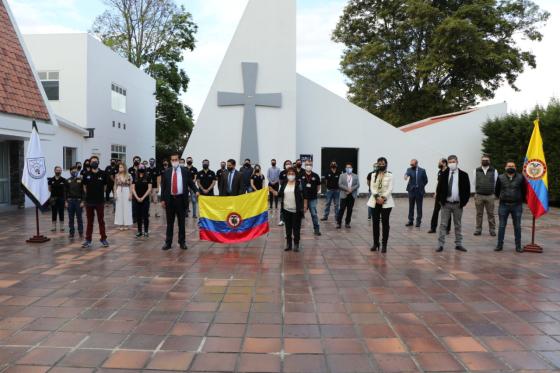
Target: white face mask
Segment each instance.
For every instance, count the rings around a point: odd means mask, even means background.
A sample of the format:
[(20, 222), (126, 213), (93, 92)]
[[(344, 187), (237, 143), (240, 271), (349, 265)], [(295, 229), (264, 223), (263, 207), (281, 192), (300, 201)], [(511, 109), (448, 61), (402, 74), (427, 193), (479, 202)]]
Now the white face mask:
[(313, 169), (312, 165), (306, 165), (305, 167), (306, 171), (312, 171), (312, 167)]
[(346, 168), (347, 175), (348, 174), (352, 174), (353, 170), (352, 168)]
[(177, 168), (179, 167), (179, 162), (171, 162), (172, 167), (176, 169)]
[(457, 170), (458, 166), (458, 164), (456, 163), (449, 163), (448, 165), (449, 169), (453, 171)]
[(288, 175), (287, 177), (288, 181), (295, 181), (296, 177), (295, 175)]

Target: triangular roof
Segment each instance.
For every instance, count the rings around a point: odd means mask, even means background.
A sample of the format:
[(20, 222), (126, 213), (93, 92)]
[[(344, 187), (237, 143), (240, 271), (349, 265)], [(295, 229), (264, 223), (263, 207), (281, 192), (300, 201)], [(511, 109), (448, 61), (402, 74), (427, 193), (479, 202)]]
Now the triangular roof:
[(400, 130), (404, 132), (408, 132), (434, 124), (455, 118), (472, 112), (478, 110), (477, 108), (474, 108), (465, 110), (432, 117), (428, 118), (399, 127)]
[(32, 119), (37, 119), (46, 121), (50, 121), (50, 115), (37, 81), (20, 40), (14, 23), (10, 15), (4, 0), (0, 0), (0, 109), (0, 113), (3, 113), (26, 117)]

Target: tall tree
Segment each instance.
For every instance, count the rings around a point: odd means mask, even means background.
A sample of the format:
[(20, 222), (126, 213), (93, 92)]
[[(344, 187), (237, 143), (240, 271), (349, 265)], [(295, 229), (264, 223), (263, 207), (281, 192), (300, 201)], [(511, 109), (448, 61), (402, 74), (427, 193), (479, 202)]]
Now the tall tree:
[(543, 37), (538, 28), (548, 19), (549, 13), (542, 10), (531, 0), (350, 0), (333, 33), (333, 40), (346, 45), (340, 67), (349, 80), (349, 99), (354, 103), (393, 124), (399, 126), (427, 117), (465, 109), (493, 97), (496, 89), (506, 82), (516, 90), (515, 81), (527, 66), (536, 68), (536, 58), (530, 51), (522, 49), (518, 42), (521, 38), (539, 42)]
[(181, 102), (180, 95), (187, 90), (189, 79), (185, 71), (178, 66), (184, 60), (184, 52), (188, 50), (192, 51), (195, 46), (195, 35), (197, 28), (190, 13), (182, 6), (177, 6), (174, 0), (104, 0), (108, 9), (95, 19), (92, 30), (106, 45), (138, 67), (143, 69), (156, 80), (156, 152), (159, 159), (168, 155), (173, 151), (182, 151), (193, 127), (192, 110)]

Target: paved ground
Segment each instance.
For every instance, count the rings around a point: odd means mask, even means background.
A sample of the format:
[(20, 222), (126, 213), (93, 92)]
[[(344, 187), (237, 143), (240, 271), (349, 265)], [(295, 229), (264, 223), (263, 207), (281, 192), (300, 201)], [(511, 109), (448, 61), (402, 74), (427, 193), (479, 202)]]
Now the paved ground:
[[(487, 235), (472, 237), (474, 217), (471, 205), (464, 218), (467, 253), (454, 252), (451, 241), (443, 253), (435, 254), (435, 237), (426, 233), (427, 228), (404, 228), (406, 201), (398, 199), (393, 215), (389, 254), (370, 253), (371, 231), (361, 199), (351, 230), (336, 231), (332, 221), (322, 227), (323, 237), (312, 237), (310, 223), (306, 221), (302, 253), (283, 253), (283, 231), (274, 224), (270, 236), (245, 245), (221, 246), (197, 241), (194, 220), (188, 220), (189, 250), (162, 252), (162, 219), (155, 219), (150, 240), (134, 240), (133, 231), (120, 232), (109, 223), (111, 248), (87, 251), (61, 233), (52, 235), (52, 242), (36, 247), (23, 242), (33, 230), (34, 211), (0, 214), (0, 371), (9, 372), (106, 372), (129, 371), (296, 372), (537, 371), (560, 371), (560, 213), (557, 209), (539, 221), (539, 242), (545, 245), (545, 254), (514, 253), (510, 227), (504, 253), (494, 253), (495, 240)], [(524, 214), (524, 243), (529, 237), (529, 213)], [(50, 228), (49, 215), (42, 216), (43, 227)], [(431, 213), (431, 199), (426, 208)]]

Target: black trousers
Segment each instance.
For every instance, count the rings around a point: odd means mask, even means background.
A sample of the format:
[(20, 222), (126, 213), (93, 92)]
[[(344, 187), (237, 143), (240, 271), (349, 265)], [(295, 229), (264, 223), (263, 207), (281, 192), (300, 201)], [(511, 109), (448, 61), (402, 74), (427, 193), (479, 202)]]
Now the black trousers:
[[(432, 231), (436, 231), (438, 226), (438, 222), (441, 208), (441, 205), (436, 201), (434, 202), (434, 207), (432, 216), (431, 221), (431, 229)], [(448, 233), (450, 232), (451, 224), (451, 215), (450, 217), (447, 226), (448, 227), (447, 232)]]
[[(269, 194), (269, 207), (272, 208), (273, 206), (273, 201), (274, 203), (275, 208), (278, 208), (278, 196), (275, 196), (271, 191)], [(279, 183), (273, 185), (269, 185), (273, 190), (278, 191), (279, 189)]]
[(186, 204), (184, 196), (179, 196), (175, 197), (171, 196), (169, 201), (166, 205), (166, 218), (167, 222), (166, 239), (166, 245), (171, 245), (173, 240), (173, 233), (174, 229), (175, 219), (177, 219), (178, 223), (178, 244), (185, 244), (185, 220)]
[(150, 202), (149, 196), (141, 202), (137, 201), (136, 216), (136, 220), (139, 233), (149, 233), (149, 216)]
[(52, 214), (52, 222), (56, 222), (57, 220), (57, 215), (60, 222), (64, 222), (64, 215), (65, 203), (64, 198), (55, 197), (54, 201), (51, 206)]
[(408, 192), (409, 201), (409, 205), (408, 222), (413, 224), (414, 218), (414, 210), (416, 205), (416, 214), (417, 212), (416, 220), (416, 224), (420, 224), (422, 220), (423, 208), (423, 202), (424, 194), (420, 192), (417, 188), (415, 188)]
[(346, 210), (346, 215), (345, 222), (346, 224), (350, 224), (352, 216), (352, 212), (355, 200), (351, 193), (345, 198), (341, 198), (340, 201), (340, 206), (339, 213), (337, 217), (337, 222), (340, 226), (341, 225), (343, 216), (344, 216)]
[(285, 227), (286, 234), (287, 246), (292, 247), (292, 242), (297, 245), (300, 241), (301, 224), (302, 218), (302, 213), (296, 213), (285, 210), (282, 211), (284, 217)]
[(383, 245), (386, 245), (389, 237), (390, 225), (389, 221), (392, 208), (382, 208), (382, 205), (377, 204), (373, 210), (372, 222), (373, 230), (373, 241), (375, 246), (379, 246), (380, 240), (380, 221), (382, 225), (382, 241)]

